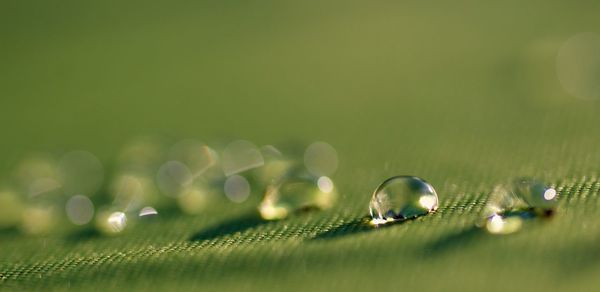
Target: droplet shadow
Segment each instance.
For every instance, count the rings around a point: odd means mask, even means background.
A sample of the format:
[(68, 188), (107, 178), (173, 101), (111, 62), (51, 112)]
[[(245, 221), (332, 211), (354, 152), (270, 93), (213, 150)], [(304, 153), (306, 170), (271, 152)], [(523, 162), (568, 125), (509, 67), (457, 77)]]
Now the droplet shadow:
[(313, 240), (329, 240), (353, 235), (375, 231), (383, 228), (387, 228), (398, 225), (403, 224), (417, 218), (410, 218), (392, 223), (385, 224), (381, 225), (373, 225), (371, 222), (371, 218), (367, 216), (355, 219), (351, 221), (338, 226), (318, 234), (310, 239)]
[(456, 233), (449, 234), (430, 244), (425, 247), (424, 252), (427, 255), (438, 255), (459, 249), (466, 248), (479, 240), (489, 235), (481, 228), (474, 225)]

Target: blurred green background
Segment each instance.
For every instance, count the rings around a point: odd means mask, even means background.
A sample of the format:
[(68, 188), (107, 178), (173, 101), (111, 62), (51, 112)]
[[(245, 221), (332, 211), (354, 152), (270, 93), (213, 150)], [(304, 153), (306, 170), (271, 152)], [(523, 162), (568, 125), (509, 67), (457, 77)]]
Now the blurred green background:
[[(501, 3), (396, 1), (168, 1), (5, 1), (0, 2), (0, 173), (7, 178), (20, 157), (32, 151), (90, 150), (108, 165), (124, 142), (138, 134), (156, 133), (211, 142), (243, 138), (262, 144), (323, 140), (335, 146), (340, 156), (340, 167), (334, 178), (343, 197), (334, 209), (249, 228), (203, 241), (189, 241), (194, 234), (252, 210), (260, 193), (244, 204), (219, 206), (197, 217), (165, 216), (156, 224), (118, 237), (71, 242), (60, 236), (29, 238), (11, 234), (0, 235), (0, 285), (9, 288), (77, 289), (129, 288), (271, 290), (387, 289), (476, 290), (531, 289), (535, 290), (592, 289), (599, 284), (596, 276), (600, 269), (600, 218), (597, 175), (600, 164), (600, 41), (600, 3), (589, 1), (505, 1)], [(542, 178), (558, 188), (561, 202), (557, 217), (547, 224), (532, 224), (517, 234), (506, 237), (474, 235), (469, 231), (490, 190), (496, 184), (521, 174)], [(364, 232), (354, 224), (367, 213), (368, 198), (378, 183), (395, 174), (419, 175), (434, 184), (440, 197), (440, 210), (431, 216), (373, 232)], [(332, 230), (336, 236), (312, 240)]]

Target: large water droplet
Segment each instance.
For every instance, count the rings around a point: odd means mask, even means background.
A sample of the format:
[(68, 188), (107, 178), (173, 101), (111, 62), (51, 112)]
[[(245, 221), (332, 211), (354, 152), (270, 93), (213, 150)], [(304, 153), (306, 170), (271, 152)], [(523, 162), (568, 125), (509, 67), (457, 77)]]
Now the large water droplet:
[(287, 178), (278, 183), (269, 185), (266, 190), (263, 200), (259, 206), (259, 212), (263, 218), (269, 220), (282, 219), (297, 211), (314, 208), (321, 209), (326, 209), (331, 207), (335, 201), (337, 194), (335, 187), (331, 179), (325, 176), (315, 177), (301, 177)]
[(377, 225), (416, 217), (425, 215), (437, 209), (438, 205), (438, 197), (436, 192), (432, 186), (421, 178), (410, 176), (397, 176), (388, 179), (378, 186), (373, 195), (370, 204), (370, 213), (373, 219), (372, 223)]

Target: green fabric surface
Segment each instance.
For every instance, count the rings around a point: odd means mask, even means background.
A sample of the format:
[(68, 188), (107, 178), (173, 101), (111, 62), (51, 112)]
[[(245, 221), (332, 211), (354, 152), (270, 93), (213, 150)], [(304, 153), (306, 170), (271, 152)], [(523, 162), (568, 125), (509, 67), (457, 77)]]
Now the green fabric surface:
[[(191, 137), (215, 144), (243, 137), (260, 145), (323, 140), (336, 147), (340, 158), (338, 172), (332, 177), (341, 195), (333, 209), (308, 213), (273, 222), (257, 221), (255, 212), (262, 190), (254, 189), (249, 200), (241, 204), (217, 203), (199, 216), (185, 216), (167, 209), (151, 222), (139, 222), (120, 237), (103, 237), (81, 232), (64, 232), (43, 237), (28, 237), (12, 231), (0, 231), (0, 290), (144, 290), (302, 291), (361, 290), (504, 291), (508, 289), (538, 291), (594, 291), (600, 284), (600, 210), (598, 171), (600, 167), (600, 101), (579, 99), (566, 93), (556, 76), (556, 56), (563, 42), (579, 32), (600, 32), (600, 4), (588, 1), (516, 1), (485, 3), (468, 1), (428, 3), (420, 1), (351, 2), (211, 1), (168, 2), (148, 1), (82, 3), (78, 1), (3, 1), (0, 5), (0, 171), (8, 179), (18, 158), (32, 151), (88, 150), (99, 156), (108, 170), (121, 144), (136, 134), (157, 132), (182, 138)], [(492, 188), (517, 176), (532, 176), (546, 181), (559, 191), (559, 206), (553, 219), (527, 221), (520, 233), (504, 236), (490, 235), (473, 228)], [(441, 201), (437, 213), (384, 228), (366, 228), (360, 223), (367, 214), (371, 193), (384, 179), (398, 174), (417, 175), (433, 184)]]

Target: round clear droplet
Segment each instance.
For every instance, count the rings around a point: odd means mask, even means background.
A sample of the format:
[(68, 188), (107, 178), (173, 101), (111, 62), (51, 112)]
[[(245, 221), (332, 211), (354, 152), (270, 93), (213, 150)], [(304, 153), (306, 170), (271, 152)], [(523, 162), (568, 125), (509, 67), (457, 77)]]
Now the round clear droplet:
[(237, 203), (241, 203), (245, 201), (249, 196), (251, 191), (251, 187), (248, 181), (245, 177), (238, 175), (234, 175), (227, 178), (224, 185), (224, 191), (227, 197), (233, 202)]
[(263, 199), (259, 206), (259, 212), (263, 218), (269, 220), (282, 219), (295, 212), (302, 210), (315, 208), (318, 209), (326, 209), (332, 207), (337, 197), (337, 193), (333, 181), (329, 178), (324, 176), (318, 177), (300, 177), (286, 178), (279, 182), (268, 186)]
[(556, 208), (558, 195), (556, 190), (540, 181), (534, 179), (528, 178), (520, 178), (515, 181), (514, 186), (514, 193), (532, 208), (547, 209), (545, 210)]
[(86, 224), (92, 220), (94, 213), (94, 206), (92, 202), (88, 197), (81, 195), (75, 195), (68, 200), (65, 207), (66, 212), (69, 219), (73, 224), (78, 225), (82, 225)]
[(230, 176), (244, 171), (262, 166), (264, 163), (264, 159), (259, 149), (251, 142), (243, 140), (238, 140), (227, 145), (222, 154), (222, 165), (225, 175)]
[(436, 192), (432, 186), (421, 178), (410, 176), (397, 176), (388, 179), (378, 186), (373, 195), (370, 204), (370, 213), (373, 219), (373, 224), (384, 224), (390, 222), (412, 218), (428, 214), (438, 208), (438, 197)]
[(308, 171), (312, 174), (316, 176), (330, 176), (334, 174), (337, 169), (338, 165), (338, 155), (336, 150), (330, 144), (323, 142), (315, 142), (308, 146), (304, 154), (304, 163)]

